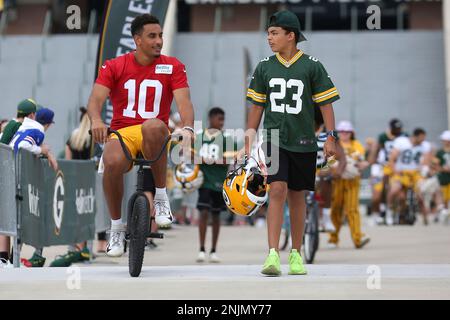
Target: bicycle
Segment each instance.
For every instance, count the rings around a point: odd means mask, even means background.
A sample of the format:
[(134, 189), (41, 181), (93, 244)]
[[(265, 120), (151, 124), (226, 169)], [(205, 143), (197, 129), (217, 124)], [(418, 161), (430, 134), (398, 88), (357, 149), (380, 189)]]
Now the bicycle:
[(406, 204), (405, 208), (402, 213), (401, 217), (399, 217), (398, 225), (399, 224), (401, 224), (414, 225), (414, 224), (416, 220), (416, 214), (419, 210), (419, 206), (418, 201), (415, 195), (414, 187), (409, 187), (406, 191)]
[(314, 191), (309, 191), (306, 195), (306, 212), (305, 227), (303, 243), (303, 248), (305, 259), (308, 264), (312, 264), (314, 261), (315, 255), (319, 247), (319, 214), (319, 205), (316, 199)]
[(129, 253), (129, 272), (132, 277), (138, 277), (141, 272), (143, 263), (145, 248), (147, 244), (147, 238), (157, 238), (162, 239), (164, 235), (158, 232), (150, 232), (152, 221), (156, 219), (152, 216), (150, 219), (150, 205), (143, 189), (144, 179), (144, 167), (150, 166), (155, 162), (159, 160), (166, 149), (167, 145), (174, 136), (170, 135), (166, 138), (160, 151), (156, 158), (151, 160), (146, 160), (142, 158), (132, 158), (125, 144), (121, 135), (118, 131), (108, 128), (108, 135), (113, 134), (117, 136), (126, 158), (135, 166), (139, 166), (137, 173), (137, 180), (136, 191), (129, 199), (127, 207), (127, 226), (125, 238)]

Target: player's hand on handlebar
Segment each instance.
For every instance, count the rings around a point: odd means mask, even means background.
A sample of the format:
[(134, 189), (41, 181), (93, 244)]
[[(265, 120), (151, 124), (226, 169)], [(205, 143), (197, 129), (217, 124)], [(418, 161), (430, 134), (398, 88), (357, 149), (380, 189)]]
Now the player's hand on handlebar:
[(195, 136), (194, 132), (188, 129), (182, 129), (176, 133), (181, 137), (181, 144), (183, 148), (187, 148), (186, 150), (191, 148), (193, 141), (194, 143)]
[(95, 119), (93, 120), (92, 121), (91, 128), (91, 132), (95, 143), (99, 143), (102, 144), (106, 142), (108, 136), (107, 127), (101, 119)]

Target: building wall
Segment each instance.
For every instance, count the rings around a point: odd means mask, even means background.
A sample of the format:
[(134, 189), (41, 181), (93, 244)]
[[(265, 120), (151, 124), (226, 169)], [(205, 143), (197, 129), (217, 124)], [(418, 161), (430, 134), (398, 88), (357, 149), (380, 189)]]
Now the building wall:
[(440, 2), (433, 2), (429, 3), (423, 2), (413, 2), (409, 4), (410, 24), (410, 29), (442, 30), (443, 26), (442, 3)]
[[(262, 8), (266, 7), (269, 14), (275, 12), (279, 6), (275, 5), (265, 5), (267, 6), (253, 4), (247, 5), (241, 4), (243, 5), (222, 5), (222, 22), (221, 31), (229, 32), (236, 31), (258, 31), (260, 26), (260, 17)], [(196, 32), (210, 32), (214, 30), (214, 22), (217, 5), (193, 5), (191, 9), (191, 31)]]

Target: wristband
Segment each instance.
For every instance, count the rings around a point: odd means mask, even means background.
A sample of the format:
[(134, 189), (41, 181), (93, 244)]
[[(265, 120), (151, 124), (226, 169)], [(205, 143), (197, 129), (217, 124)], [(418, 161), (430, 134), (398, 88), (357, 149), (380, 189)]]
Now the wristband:
[(192, 132), (193, 133), (195, 133), (193, 128), (188, 126), (186, 126), (181, 129), (186, 130), (188, 130)]

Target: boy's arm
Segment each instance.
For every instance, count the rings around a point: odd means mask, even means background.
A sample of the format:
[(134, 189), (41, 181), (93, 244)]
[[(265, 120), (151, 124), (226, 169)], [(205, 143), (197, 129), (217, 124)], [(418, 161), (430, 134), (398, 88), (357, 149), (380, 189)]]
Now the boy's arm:
[(264, 111), (264, 107), (261, 107), (256, 105), (252, 105), (249, 110), (248, 115), (247, 128), (245, 136), (244, 152), (246, 155), (250, 155), (251, 151), (251, 147), (255, 138), (256, 133), (259, 126)]
[(42, 151), (41, 147), (31, 143), (25, 140), (22, 140), (18, 145), (18, 149), (24, 149), (31, 152), (36, 155), (40, 155), (42, 152)]
[[(335, 129), (335, 120), (334, 111), (331, 103), (323, 105), (320, 108), (326, 129), (328, 131), (334, 131)], [(324, 145), (324, 152), (326, 157), (334, 156), (336, 153), (336, 143), (337, 145), (335, 138), (329, 135), (328, 135), (326, 141)]]

